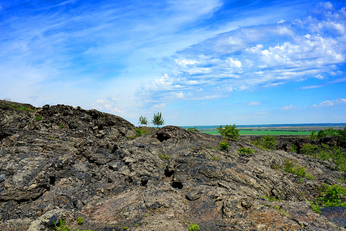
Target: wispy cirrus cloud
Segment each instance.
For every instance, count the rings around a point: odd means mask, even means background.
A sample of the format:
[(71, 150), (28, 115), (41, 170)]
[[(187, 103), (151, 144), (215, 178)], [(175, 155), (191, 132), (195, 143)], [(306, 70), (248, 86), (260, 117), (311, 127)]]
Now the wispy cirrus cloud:
[(324, 86), (325, 85), (313, 85), (309, 86), (304, 86), (296, 89), (300, 89), (304, 90), (309, 89), (320, 88)]
[[(225, 88), (239, 91), (273, 87), (294, 81), (304, 81), (308, 79), (322, 80), (329, 77), (331, 72), (338, 72), (339, 65), (345, 63), (346, 45), (345, 41), (346, 31), (346, 17), (345, 8), (335, 9), (332, 3), (327, 4), (318, 4), (309, 17), (290, 21), (281, 20), (280, 23), (247, 27), (243, 27), (229, 32), (224, 33), (180, 51), (175, 54), (171, 63), (174, 67), (173, 71), (164, 75), (147, 85), (142, 85), (140, 90), (147, 98), (154, 97), (158, 100), (170, 98), (171, 92), (178, 90), (182, 94), (197, 95), (188, 83), (193, 81), (196, 87), (203, 87), (207, 90), (202, 93), (207, 94), (214, 91), (225, 97), (230, 95)], [(320, 84), (296, 88), (300, 89), (308, 89), (324, 87)], [(159, 81), (161, 86), (155, 90), (149, 86), (156, 85)], [(344, 80), (334, 79), (331, 83)]]
[(250, 106), (257, 106), (261, 104), (261, 102), (254, 101), (247, 104)]

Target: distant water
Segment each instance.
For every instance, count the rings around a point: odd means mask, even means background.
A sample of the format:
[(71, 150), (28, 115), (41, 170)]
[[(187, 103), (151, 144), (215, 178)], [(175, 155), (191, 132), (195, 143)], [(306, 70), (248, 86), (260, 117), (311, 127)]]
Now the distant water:
[[(310, 123), (308, 124), (269, 124), (251, 125), (236, 125), (236, 128), (258, 127), (260, 128), (261, 127), (333, 127), (337, 126), (342, 127), (346, 125), (346, 123)], [(180, 126), (186, 129), (196, 127), (196, 129), (201, 130), (214, 129), (218, 127), (220, 127), (220, 125), (209, 125), (205, 126)]]

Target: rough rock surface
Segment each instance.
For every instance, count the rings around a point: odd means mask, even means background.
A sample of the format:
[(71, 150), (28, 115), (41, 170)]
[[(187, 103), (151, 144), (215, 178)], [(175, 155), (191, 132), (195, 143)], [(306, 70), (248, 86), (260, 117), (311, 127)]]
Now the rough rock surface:
[[(198, 224), (202, 230), (345, 230), (327, 208), (322, 214), (315, 213), (307, 199), (318, 196), (318, 188), (322, 183), (341, 184), (336, 180), (342, 177), (342, 173), (306, 156), (281, 150), (265, 151), (243, 141), (228, 141), (229, 151), (223, 151), (216, 149), (222, 137), (188, 131), (177, 126), (166, 126), (154, 132), (132, 140), (125, 138), (135, 134), (133, 125), (120, 117), (96, 111), (61, 105), (36, 108), (29, 105), (21, 105), (31, 110), (17, 109), (19, 104), (0, 100), (0, 230), (15, 230), (19, 226), (24, 230), (54, 230), (54, 223), (63, 218), (73, 229), (110, 230), (122, 230), (125, 226), (132, 230), (187, 230), (190, 223)], [(285, 159), (289, 159), (306, 168), (317, 179), (313, 180), (304, 179), (300, 184), (297, 176), (281, 171)], [(247, 147), (255, 150), (252, 155), (240, 156), (237, 150), (242, 147)], [(261, 197), (267, 196), (280, 200), (270, 202)], [(83, 224), (77, 225), (76, 217), (83, 217)]]

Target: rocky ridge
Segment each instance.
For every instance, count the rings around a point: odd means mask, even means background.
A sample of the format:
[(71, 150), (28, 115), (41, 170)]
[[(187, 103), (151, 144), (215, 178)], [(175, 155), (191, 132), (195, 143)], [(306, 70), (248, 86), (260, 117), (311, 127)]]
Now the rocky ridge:
[[(120, 117), (94, 110), (85, 110), (63, 105), (36, 107), (5, 101), (0, 102), (0, 230), (17, 230), (18, 225), (23, 230), (54, 230), (54, 224), (61, 218), (73, 229), (110, 230), (122, 230), (127, 227), (131, 230), (188, 230), (188, 225), (192, 223), (198, 224), (201, 230), (345, 230), (342, 224), (334, 219), (336, 212), (343, 216), (344, 212), (341, 208), (336, 211), (327, 208), (322, 214), (315, 213), (307, 199), (316, 197), (322, 183), (343, 185), (337, 180), (343, 177), (342, 173), (310, 157), (282, 150), (268, 151), (262, 150), (244, 140), (228, 140), (229, 151), (217, 150), (221, 137), (189, 131), (175, 126), (166, 126), (151, 133), (132, 140), (126, 138), (135, 136), (135, 126)], [(286, 159), (305, 167), (316, 179), (312, 180), (302, 179), (293, 174), (281, 170)], [(252, 155), (240, 155), (238, 149), (244, 147), (255, 150)], [(77, 217), (83, 217), (83, 224), (77, 225)], [(267, 201), (263, 196), (275, 198), (275, 201)]]

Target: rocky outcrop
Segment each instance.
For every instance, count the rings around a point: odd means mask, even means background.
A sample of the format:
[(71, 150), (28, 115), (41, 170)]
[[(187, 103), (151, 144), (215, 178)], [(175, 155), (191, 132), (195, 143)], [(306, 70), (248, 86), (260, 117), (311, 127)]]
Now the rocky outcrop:
[[(315, 213), (306, 198), (318, 196), (318, 187), (324, 182), (331, 184), (339, 184), (337, 179), (342, 177), (342, 173), (330, 169), (309, 157), (281, 150), (267, 151), (259, 149), (255, 146), (243, 141), (228, 141), (229, 151), (217, 150), (221, 137), (189, 131), (175, 126), (167, 126), (154, 132), (132, 140), (125, 137), (134, 135), (134, 125), (119, 117), (94, 110), (85, 110), (62, 105), (33, 108), (29, 111), (15, 108), (4, 103), (1, 107), (1, 111), (7, 118), (1, 117), (0, 140), (0, 230), (14, 230), (19, 226), (24, 230), (54, 230), (54, 223), (63, 218), (72, 229), (111, 230), (122, 230), (125, 226), (132, 230), (188, 230), (188, 225), (192, 223), (198, 224), (202, 230), (343, 230), (335, 220), (326, 215)], [(317, 178), (314, 180), (300, 179), (296, 176), (281, 170), (286, 158), (304, 167)], [(254, 154), (242, 156), (237, 152), (243, 146), (254, 150)], [(77, 217), (83, 217), (83, 224), (76, 224)], [(278, 199), (271, 202), (263, 199), (263, 196)]]

